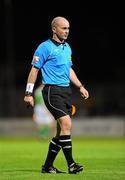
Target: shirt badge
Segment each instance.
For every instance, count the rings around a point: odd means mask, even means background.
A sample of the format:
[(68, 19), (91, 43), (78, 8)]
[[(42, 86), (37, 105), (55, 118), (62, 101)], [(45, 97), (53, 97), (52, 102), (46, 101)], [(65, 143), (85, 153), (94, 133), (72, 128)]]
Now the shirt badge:
[(34, 63), (38, 63), (40, 58), (37, 56), (33, 56), (33, 61)]

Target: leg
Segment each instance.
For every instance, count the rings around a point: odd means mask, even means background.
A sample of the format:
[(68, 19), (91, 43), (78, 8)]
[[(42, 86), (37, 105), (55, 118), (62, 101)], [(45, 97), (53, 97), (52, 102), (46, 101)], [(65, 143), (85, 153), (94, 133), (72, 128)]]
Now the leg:
[(68, 165), (69, 167), (73, 162), (74, 164), (74, 161), (72, 155), (72, 147), (71, 132), (71, 125), (72, 127), (71, 119), (69, 115), (65, 115), (67, 116), (64, 116), (60, 118), (59, 118), (58, 122), (59, 122), (61, 128), (60, 135), (60, 144), (62, 148), (64, 154)]
[(49, 145), (49, 148), (47, 156), (45, 162), (44, 166), (42, 168), (42, 172), (45, 173), (60, 173), (62, 172), (53, 167), (53, 164), (56, 157), (61, 148), (59, 141), (60, 133), (61, 129), (59, 124), (57, 120), (57, 126), (56, 130), (57, 129), (55, 137), (53, 137)]
[(73, 160), (72, 153), (72, 145), (71, 134), (71, 130), (72, 124), (71, 119), (69, 115), (65, 116), (64, 116), (60, 118), (59, 118), (58, 122), (59, 122), (61, 128), (60, 135), (60, 144), (62, 148), (64, 154), (67, 162), (68, 168), (69, 173), (71, 173), (75, 174), (83, 170), (83, 166), (80, 165), (74, 162), (76, 161)]
[(59, 123), (57, 119), (57, 121), (56, 134), (55, 136), (58, 140), (60, 138), (61, 128)]

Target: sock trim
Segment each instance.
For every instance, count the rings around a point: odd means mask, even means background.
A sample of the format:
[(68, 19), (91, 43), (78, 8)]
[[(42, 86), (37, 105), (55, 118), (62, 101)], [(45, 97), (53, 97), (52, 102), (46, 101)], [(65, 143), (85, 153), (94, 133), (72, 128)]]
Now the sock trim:
[(59, 152), (57, 151), (52, 149), (51, 151), (57, 154)]
[(71, 140), (72, 139), (68, 139), (62, 140), (61, 139), (58, 141), (63, 142), (70, 142)]
[(64, 146), (63, 149), (67, 149), (73, 147), (71, 146)]
[(51, 139), (51, 143), (61, 148), (61, 146), (57, 144), (53, 141)]

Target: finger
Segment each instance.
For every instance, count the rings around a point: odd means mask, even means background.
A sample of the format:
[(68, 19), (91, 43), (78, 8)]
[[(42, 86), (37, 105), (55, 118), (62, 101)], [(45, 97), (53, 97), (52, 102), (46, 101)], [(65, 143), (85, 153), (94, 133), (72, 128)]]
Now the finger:
[(88, 97), (83, 98), (86, 99), (88, 99)]
[(81, 96), (85, 99), (88, 99), (88, 95), (83, 95)]
[(29, 104), (27, 104), (27, 108), (33, 107)]
[(28, 108), (32, 107), (30, 103), (28, 101), (26, 104), (27, 109)]
[(33, 103), (31, 102), (27, 102), (26, 105), (27, 108), (33, 107)]
[(84, 95), (81, 96), (85, 99), (88, 98)]

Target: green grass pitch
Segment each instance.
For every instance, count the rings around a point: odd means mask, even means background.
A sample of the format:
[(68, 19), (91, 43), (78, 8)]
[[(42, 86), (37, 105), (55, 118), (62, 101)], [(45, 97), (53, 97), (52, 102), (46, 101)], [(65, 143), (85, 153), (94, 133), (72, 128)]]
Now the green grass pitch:
[[(45, 140), (31, 139), (9, 139), (1, 138), (0, 141), (0, 180), (78, 180), (125, 180), (125, 139), (119, 139), (109, 138), (105, 139), (85, 138), (73, 138), (73, 151), (74, 159), (84, 165), (84, 171), (79, 174), (73, 175), (67, 173), (65, 174), (41, 174), (40, 169), (41, 171), (41, 166), (44, 162), (46, 156), (49, 140), (49, 139)], [(62, 150), (58, 155), (54, 165), (60, 169), (60, 170), (67, 171), (67, 167)]]

